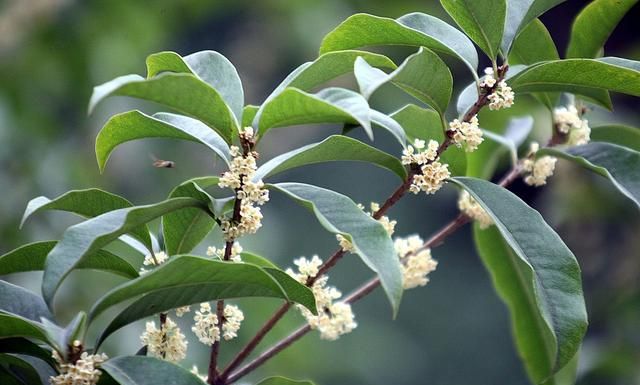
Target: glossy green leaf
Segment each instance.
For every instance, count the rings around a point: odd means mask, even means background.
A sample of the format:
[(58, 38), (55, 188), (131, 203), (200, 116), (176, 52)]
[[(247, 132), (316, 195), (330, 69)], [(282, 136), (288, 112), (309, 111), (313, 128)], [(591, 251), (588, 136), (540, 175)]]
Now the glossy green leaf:
[[(204, 211), (199, 208), (186, 208), (181, 210), (168, 213), (162, 217), (162, 229), (164, 238), (165, 250), (169, 255), (185, 254), (191, 252), (211, 231), (216, 223), (214, 219), (209, 213)], [(170, 193), (169, 198), (186, 197), (197, 199), (203, 202), (209, 202), (212, 212), (215, 200), (197, 184), (197, 181), (189, 180), (179, 185)]]
[(221, 299), (249, 297), (266, 297), (281, 298), (301, 304), (315, 312), (315, 300), (310, 289), (296, 281), (285, 273), (273, 268), (263, 268), (247, 263), (234, 263), (194, 256), (182, 255), (172, 259), (135, 280), (127, 282), (113, 289), (99, 300), (91, 311), (89, 318), (93, 319), (109, 307), (131, 299), (138, 298), (116, 317), (101, 335), (98, 345), (113, 332), (130, 323), (148, 316), (182, 306), (203, 302)]
[(596, 58), (598, 54), (613, 31), (623, 17), (634, 5), (638, 3), (638, 0), (594, 0), (585, 7), (577, 16), (572, 26), (570, 39), (567, 49), (567, 58)]
[[(0, 275), (10, 274), (20, 272), (44, 270), (46, 257), (58, 241), (41, 241), (24, 245), (5, 254), (0, 257)], [(77, 269), (89, 269), (105, 271), (123, 276), (129, 278), (136, 278), (138, 274), (137, 270), (126, 260), (106, 250), (98, 250), (96, 253), (89, 255), (77, 265)]]
[(254, 253), (248, 252), (242, 252), (240, 255), (243, 262), (255, 265), (264, 268), (279, 268), (275, 264), (268, 259)]
[(528, 65), (543, 61), (554, 60), (559, 60), (559, 55), (556, 46), (549, 32), (543, 23), (539, 19), (535, 19), (525, 28), (524, 28), (515, 41), (512, 49), (509, 55), (509, 60), (510, 64), (524, 64)]
[(637, 62), (616, 58), (605, 58), (597, 60), (587, 59), (572, 59), (542, 62), (525, 69), (510, 79), (510, 85), (516, 93), (539, 92), (568, 92), (587, 97), (610, 109), (611, 104), (607, 94), (594, 94), (594, 89), (606, 90), (628, 94), (634, 96), (640, 96), (640, 70)]
[(55, 362), (50, 351), (25, 338), (19, 337), (12, 338), (4, 338), (0, 339), (0, 352), (5, 353), (15, 353), (35, 357), (49, 364), (50, 366), (55, 367)]
[(399, 142), (403, 149), (406, 148), (407, 138), (403, 127), (394, 119), (390, 116), (377, 110), (371, 109), (370, 111), (371, 123), (375, 126), (381, 127), (386, 130)]
[(548, 10), (565, 1), (566, 0), (509, 0), (507, 3), (507, 11), (505, 21), (505, 26), (501, 46), (502, 53), (507, 56), (511, 49), (513, 43), (519, 33), (532, 21)]
[(388, 45), (423, 46), (437, 52), (457, 57), (465, 63), (475, 75), (478, 62), (477, 53), (471, 41), (461, 32), (438, 18), (421, 13), (410, 13), (395, 20), (390, 18), (376, 16), (360, 13), (351, 16), (324, 37), (320, 49), (320, 53), (370, 46)]
[(400, 263), (394, 248), (393, 242), (380, 223), (365, 213), (348, 197), (333, 191), (311, 185), (295, 183), (281, 183), (270, 186), (290, 197), (313, 212), (322, 226), (330, 232), (343, 235), (351, 241), (357, 253), (366, 265), (379, 275), (383, 287), (392, 306), (394, 315), (397, 313), (402, 295), (402, 276), (400, 268)]
[(105, 371), (117, 384), (124, 385), (156, 385), (160, 384), (167, 385), (203, 385), (204, 383), (195, 375), (189, 371), (175, 364), (166, 361), (151, 357), (143, 356), (120, 356), (108, 360), (101, 365), (101, 370)]
[(545, 154), (555, 156), (569, 160), (596, 173), (609, 179), (618, 190), (640, 207), (640, 152), (632, 150), (628, 148), (609, 143), (593, 142), (585, 145), (573, 147), (563, 150), (552, 148), (546, 148), (539, 151), (540, 156)]
[(488, 0), (484, 1), (470, 0), (440, 0), (440, 2), (449, 15), (453, 18), (463, 31), (493, 60), (497, 58), (501, 42), (505, 24), (506, 10), (506, 0)]
[(5, 281), (0, 280), (0, 311), (11, 313), (25, 318), (29, 320), (39, 321), (43, 318), (52, 319), (52, 315), (42, 298), (28, 290)]
[[(541, 382), (563, 367), (573, 358), (579, 347), (587, 327), (587, 317), (581, 283), (580, 269), (574, 256), (558, 235), (544, 220), (541, 215), (508, 190), (485, 180), (464, 177), (451, 180), (468, 191), (493, 219), (497, 229), (518, 258), (512, 258), (511, 272), (505, 273), (497, 268), (505, 269), (509, 267), (504, 259), (494, 256), (499, 266), (487, 265), (496, 280), (497, 275), (506, 280), (521, 279), (520, 285), (527, 290), (510, 293), (514, 297), (521, 296), (512, 301), (527, 300), (530, 312), (544, 322), (536, 323), (536, 328), (527, 325), (525, 332), (516, 338), (528, 338), (534, 349), (546, 349), (544, 353), (547, 358), (546, 365), (539, 364), (540, 369), (534, 373), (536, 382)], [(509, 290), (501, 286), (509, 284), (501, 281), (499, 293)], [(548, 346), (542, 343), (546, 338), (551, 338), (552, 344)], [(534, 294), (524, 298), (524, 292)], [(512, 313), (514, 319), (519, 314)], [(518, 342), (520, 349), (523, 342)], [(522, 332), (516, 328), (516, 333)]]
[[(427, 141), (431, 139), (438, 141), (441, 144), (444, 139), (444, 130), (442, 118), (436, 111), (430, 109), (426, 109), (410, 104), (393, 113), (392, 117), (400, 123), (405, 130), (410, 140), (421, 139)], [(466, 156), (464, 150), (458, 147), (452, 146), (444, 152), (441, 156), (442, 161), (449, 164), (449, 170), (455, 175), (464, 175), (466, 168)]]
[(192, 70), (189, 66), (178, 53), (171, 51), (164, 51), (151, 54), (146, 58), (147, 76), (147, 80), (164, 72), (185, 73), (189, 73), (193, 74)]
[(340, 135), (334, 135), (329, 137), (321, 142), (310, 144), (275, 157), (259, 167), (255, 176), (255, 180), (265, 179), (271, 176), (287, 170), (311, 164), (336, 161), (355, 161), (366, 162), (390, 170), (400, 177), (401, 181), (405, 179), (407, 174), (405, 168), (397, 158), (384, 152), (352, 138)]
[[(18, 384), (27, 385), (45, 385), (50, 384), (49, 377), (55, 375), (53, 368), (40, 360), (27, 355), (15, 354), (4, 354), (0, 353), (0, 382), (4, 385)], [(10, 378), (5, 377), (9, 374)]]
[[(131, 207), (132, 205), (129, 201), (122, 197), (96, 188), (81, 190), (72, 190), (52, 200), (46, 197), (42, 196), (32, 199), (28, 204), (21, 222), (21, 227), (27, 219), (34, 214), (40, 211), (47, 210), (57, 210), (71, 212), (86, 218), (92, 218), (97, 216), (114, 210)], [(132, 229), (128, 232), (150, 249), (151, 247), (151, 240), (146, 223), (140, 226)]]
[(192, 198), (174, 198), (156, 204), (126, 208), (111, 211), (68, 228), (64, 233), (60, 242), (51, 250), (46, 260), (42, 286), (43, 295), (48, 305), (52, 308), (54, 295), (63, 280), (85, 257), (98, 251), (121, 235), (129, 232), (133, 229), (165, 214), (173, 211), (189, 207), (198, 207), (204, 210), (209, 210), (206, 203)]
[(21, 337), (38, 340), (44, 342), (48, 342), (49, 338), (44, 328), (40, 323), (14, 314), (5, 313), (0, 309), (0, 339)]
[(248, 127), (252, 126), (252, 124), (257, 113), (260, 107), (255, 105), (246, 105), (243, 109), (243, 114), (242, 127)]
[(263, 137), (270, 128), (319, 123), (347, 123), (361, 125), (372, 140), (373, 138), (370, 121), (369, 105), (365, 99), (357, 93), (349, 90), (338, 88), (327, 88), (315, 94), (310, 94), (295, 88), (287, 88), (265, 104), (259, 122), (260, 133)]
[(157, 113), (153, 117), (136, 110), (115, 115), (109, 119), (97, 136), (95, 147), (99, 168), (102, 173), (113, 150), (121, 144), (138, 139), (151, 138), (168, 138), (186, 140), (203, 144), (212, 150), (228, 164), (230, 159), (230, 148), (222, 137), (203, 123), (198, 120), (185, 116), (166, 113)]
[(145, 79), (137, 75), (126, 75), (112, 80), (95, 88), (89, 104), (90, 113), (99, 102), (109, 96), (128, 96), (155, 102), (169, 107), (179, 112), (200, 120), (212, 128), (229, 143), (238, 128), (238, 123), (232, 111), (226, 103), (220, 93), (194, 75), (183, 73), (165, 73), (150, 79)]
[(261, 380), (257, 385), (314, 385), (314, 383), (310, 381), (303, 380), (303, 381), (296, 380), (292, 380), (284, 377), (277, 376), (271, 377)]
[(636, 151), (640, 151), (640, 128), (621, 125), (606, 125), (592, 128), (591, 131), (591, 140), (599, 142), (606, 142), (616, 144)]
[(453, 78), (446, 64), (435, 53), (421, 46), (418, 52), (408, 57), (396, 70), (389, 74), (373, 67), (363, 58), (356, 59), (354, 72), (359, 85), (361, 94), (367, 99), (380, 87), (386, 83), (391, 82), (416, 98), (435, 109), (442, 115), (446, 109), (450, 100), (453, 86)]
[(362, 57), (369, 61), (372, 66), (380, 68), (396, 69), (395, 63), (385, 56), (364, 51), (352, 50), (344, 50), (342, 51), (329, 52), (319, 56), (315, 61), (303, 63), (288, 75), (274, 90), (267, 98), (256, 115), (256, 119), (252, 121), (257, 124), (264, 108), (269, 102), (288, 87), (294, 87), (303, 91), (310, 92), (316, 87), (340, 76), (353, 71), (354, 63), (358, 57)]

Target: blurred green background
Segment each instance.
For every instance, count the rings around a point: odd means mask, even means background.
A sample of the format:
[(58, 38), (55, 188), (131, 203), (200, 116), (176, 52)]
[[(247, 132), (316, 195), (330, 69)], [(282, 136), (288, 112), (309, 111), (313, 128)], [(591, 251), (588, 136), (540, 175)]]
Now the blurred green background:
[[(195, 144), (153, 140), (131, 143), (117, 149), (103, 176), (98, 173), (92, 143), (99, 128), (111, 114), (136, 107), (152, 111), (154, 106), (119, 97), (102, 104), (92, 116), (86, 116), (87, 103), (93, 86), (127, 73), (144, 73), (144, 59), (150, 53), (171, 49), (184, 55), (207, 48), (223, 53), (236, 65), (244, 83), (246, 103), (258, 104), (285, 75), (302, 62), (314, 59), (322, 36), (353, 12), (364, 12), (393, 17), (417, 10), (447, 18), (436, 1), (385, 0), (175, 1), (144, 1), (4, 0), (0, 6), (0, 254), (31, 241), (58, 238), (64, 229), (78, 219), (62, 213), (46, 213), (29, 221), (22, 231), (17, 227), (27, 200), (39, 195), (54, 197), (68, 190), (96, 186), (122, 195), (139, 205), (163, 199), (175, 184), (190, 178), (222, 171), (205, 149)], [(359, 328), (336, 342), (322, 341), (312, 333), (245, 380), (252, 381), (271, 374), (313, 379), (319, 384), (527, 384), (527, 379), (510, 337), (508, 316), (474, 250), (468, 227), (432, 252), (440, 264), (426, 287), (407, 292), (398, 318), (394, 321), (380, 291), (355, 306)], [(534, 190), (517, 183), (513, 189), (542, 213), (575, 253), (582, 266), (590, 326), (582, 351), (578, 384), (640, 384), (640, 218), (637, 208), (600, 179), (562, 162), (547, 188)], [(337, 247), (334, 237), (322, 230), (309, 213), (276, 195), (265, 209), (264, 229), (243, 243), (245, 249), (263, 254), (286, 268), (296, 256), (318, 254), (325, 257)], [(306, 167), (279, 176), (278, 180), (301, 181), (336, 189), (364, 203), (385, 198), (398, 183), (388, 173), (362, 164), (331, 164)], [(408, 196), (390, 214), (399, 221), (396, 235), (421, 234), (424, 238), (456, 214), (454, 189), (449, 187), (433, 198)], [(99, 295), (121, 280), (98, 272), (73, 273), (58, 300), (58, 314), (64, 323), (78, 310), (87, 310)], [(275, 130), (260, 148), (263, 159), (340, 131), (336, 126), (317, 126)], [(606, 54), (640, 60), (638, 5), (615, 32), (606, 48)], [(238, 339), (222, 346), (223, 357), (230, 357), (279, 303), (271, 300), (238, 300), (247, 317)], [(549, 135), (549, 113), (523, 97), (511, 111), (483, 114), (481, 124), (498, 128), (511, 116), (532, 114), (539, 120), (534, 135), (541, 139)], [(568, 1), (543, 17), (562, 53), (567, 43), (570, 21), (586, 1)], [(592, 127), (600, 121), (616, 121), (638, 126), (638, 100), (615, 96), (616, 113), (594, 110), (589, 116)], [(371, 275), (355, 257), (344, 260), (331, 278), (345, 294)], [(106, 346), (109, 355), (131, 354), (139, 348), (138, 336), (144, 326), (140, 323), (117, 333)], [(379, 109), (391, 112), (410, 100), (394, 89), (386, 89), (372, 100)], [(191, 340), (189, 357), (184, 366), (206, 368), (208, 351), (194, 339), (186, 321), (183, 326)], [(26, 273), (3, 277), (37, 292), (42, 274)], [(301, 323), (302, 318), (293, 313), (268, 339), (264, 346)], [(471, 79), (457, 63), (451, 61), (459, 92)], [(374, 144), (396, 155), (401, 150), (382, 132)], [(170, 170), (151, 167), (153, 157), (174, 160), (178, 167)], [(399, 49), (384, 51), (399, 60), (410, 51)], [(338, 84), (349, 87), (354, 80), (345, 76)], [(220, 241), (213, 234), (211, 244)]]

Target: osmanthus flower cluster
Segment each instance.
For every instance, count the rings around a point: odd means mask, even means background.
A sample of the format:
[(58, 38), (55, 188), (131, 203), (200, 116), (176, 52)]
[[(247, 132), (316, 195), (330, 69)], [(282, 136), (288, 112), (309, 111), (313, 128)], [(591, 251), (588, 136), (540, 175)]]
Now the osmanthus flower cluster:
[(566, 144), (572, 146), (583, 145), (589, 143), (591, 130), (588, 123), (588, 120), (582, 118), (582, 117), (575, 105), (570, 105), (566, 107), (564, 106), (553, 109), (553, 116), (554, 124), (559, 133), (567, 137)]
[(99, 370), (100, 364), (107, 360), (108, 356), (104, 353), (96, 354), (90, 354), (86, 352), (82, 352), (79, 358), (73, 363), (64, 362), (59, 353), (54, 350), (52, 355), (58, 366), (60, 373), (59, 375), (50, 377), (50, 383), (53, 385), (96, 385), (101, 375), (101, 371)]
[[(238, 146), (231, 146), (230, 154), (233, 158), (228, 171), (223, 174), (219, 181), (218, 186), (222, 188), (230, 188), (234, 190), (237, 198), (241, 203), (240, 208), (240, 217), (238, 223), (234, 223), (233, 218), (226, 218), (222, 220), (221, 228), (227, 241), (232, 241), (244, 235), (256, 233), (258, 229), (262, 226), (262, 217), (261, 209), (256, 206), (264, 205), (269, 199), (269, 191), (265, 189), (263, 181), (253, 181), (257, 167), (256, 161), (258, 154), (253, 151), (244, 152)], [(246, 127), (240, 133), (242, 140), (246, 142), (250, 142), (254, 140), (254, 132), (252, 127)]]
[(343, 294), (333, 286), (327, 286), (328, 279), (327, 275), (317, 277), (323, 261), (316, 255), (309, 259), (301, 257), (293, 261), (297, 268), (297, 272), (290, 269), (285, 270), (287, 273), (301, 283), (306, 284), (310, 278), (316, 278), (312, 286), (311, 286), (315, 299), (318, 312), (316, 316), (304, 306), (298, 305), (297, 306), (301, 313), (306, 319), (312, 330), (319, 330), (321, 339), (332, 340), (336, 340), (342, 335), (353, 331), (357, 326), (350, 304), (338, 301)]
[[(96, 138), (96, 154), (101, 171), (115, 148), (136, 138), (163, 137), (199, 142), (229, 167), (225, 171), (187, 180), (170, 191), (165, 201), (135, 206), (126, 199), (98, 189), (76, 190), (54, 199), (39, 197), (29, 203), (24, 218), (45, 210), (64, 210), (90, 217), (69, 228), (58, 242), (34, 242), (0, 257), (0, 274), (43, 269), (42, 297), (0, 279), (0, 292), (12, 301), (0, 301), (0, 315), (15, 325), (15, 351), (0, 355), (0, 369), (28, 348), (48, 346), (57, 363), (51, 385), (95, 385), (104, 379), (125, 385), (140, 377), (149, 383), (229, 385), (237, 382), (309, 332), (317, 329), (321, 339), (335, 340), (357, 329), (354, 309), (357, 301), (381, 288), (396, 314), (399, 310), (403, 291), (427, 285), (438, 264), (431, 252), (470, 220), (479, 223), (473, 230), (476, 248), (495, 283), (517, 276), (531, 277), (515, 287), (497, 287), (513, 318), (513, 334), (533, 342), (515, 346), (533, 383), (555, 380), (555, 370), (565, 369), (580, 347), (587, 323), (578, 264), (570, 249), (536, 211), (508, 189), (520, 177), (530, 186), (544, 186), (561, 158), (608, 177), (624, 195), (640, 205), (639, 171), (640, 153), (624, 145), (624, 132), (608, 126), (606, 139), (594, 134), (582, 114), (582, 103), (592, 102), (611, 107), (598, 93), (619, 92), (640, 96), (638, 62), (619, 58), (593, 58), (604, 41), (581, 47), (583, 39), (570, 39), (571, 60), (547, 60), (555, 45), (531, 51), (519, 34), (532, 19), (541, 28), (539, 7), (523, 5), (523, 19), (506, 15), (514, 7), (483, 7), (482, 1), (440, 1), (461, 30), (419, 12), (392, 19), (363, 14), (351, 16), (323, 39), (320, 57), (297, 68), (258, 106), (246, 105), (242, 82), (233, 64), (218, 52), (204, 51), (186, 56), (164, 51), (147, 57), (147, 76), (123, 76), (95, 88), (90, 109), (111, 95), (132, 96), (166, 106), (169, 111), (150, 115), (134, 109), (109, 118)], [(341, 246), (328, 257), (296, 258), (293, 269), (282, 270), (266, 257), (243, 251), (238, 238), (256, 233), (262, 226), (262, 207), (269, 201), (271, 192), (307, 209)], [(365, 208), (340, 192), (306, 183), (272, 181), (275, 175), (298, 167), (336, 161), (360, 161), (391, 172), (400, 179), (379, 202)], [(446, 185), (461, 188), (455, 217), (429, 237), (394, 237), (396, 222), (387, 215), (410, 192), (428, 199)], [(102, 295), (88, 314), (81, 312), (65, 327), (53, 321), (54, 298), (68, 275), (79, 267), (115, 272), (127, 280)], [(350, 129), (265, 160), (259, 159), (260, 143), (274, 129), (311, 124), (339, 124)], [(226, 301), (242, 297), (276, 298), (283, 302), (226, 364), (221, 361), (235, 345), (224, 343), (248, 332), (242, 309)], [(506, 111), (521, 94), (536, 94), (528, 109), (547, 108), (554, 121), (540, 121), (555, 132), (544, 147), (530, 141), (533, 119), (518, 119)], [(346, 295), (329, 283), (329, 274), (346, 258), (359, 258), (376, 274)], [(392, 113), (383, 113), (370, 96), (385, 84), (393, 84), (429, 108), (411, 103)], [(118, 329), (143, 320), (147, 322), (135, 347), (122, 346), (118, 355), (102, 353), (103, 342)], [(187, 337), (181, 329), (189, 329), (208, 350), (207, 375), (178, 366), (199, 357), (187, 357)], [(300, 310), (305, 323), (260, 353), (260, 345), (292, 308)], [(388, 131), (404, 151), (384, 152), (376, 142), (365, 143), (349, 133), (360, 128), (373, 140), (372, 125)], [(356, 49), (372, 42), (415, 47), (416, 51), (399, 64), (383, 54)], [(114, 306), (131, 302), (103, 329), (95, 346), (86, 348), (81, 336)], [(464, 63), (477, 79), (470, 84), (454, 84), (450, 66), (439, 56), (443, 51)], [(146, 255), (140, 264), (112, 249), (110, 243), (118, 241)], [(326, 85), (349, 71), (358, 83), (352, 90)], [(477, 46), (485, 53), (491, 65), (479, 79)], [(551, 102), (565, 92), (577, 105), (553, 106)], [(202, 249), (210, 235), (222, 237), (225, 246)], [(486, 114), (503, 114), (494, 119), (509, 125), (484, 126)], [(512, 52), (526, 52), (529, 63), (510, 68), (508, 63), (521, 62)], [(590, 36), (588, 27), (574, 22), (575, 36)], [(542, 351), (536, 347), (549, 345), (549, 335), (573, 337), (554, 339), (552, 349)], [(417, 217), (427, 222), (435, 218), (426, 211)], [(518, 155), (523, 143), (531, 143), (531, 149)], [(554, 322), (538, 322), (554, 313)], [(535, 331), (520, 325), (541, 324)], [(536, 297), (523, 305), (522, 295)], [(289, 216), (288, 206), (277, 215)], [(605, 141), (591, 143), (591, 136)], [(575, 75), (588, 70), (589, 76)]]

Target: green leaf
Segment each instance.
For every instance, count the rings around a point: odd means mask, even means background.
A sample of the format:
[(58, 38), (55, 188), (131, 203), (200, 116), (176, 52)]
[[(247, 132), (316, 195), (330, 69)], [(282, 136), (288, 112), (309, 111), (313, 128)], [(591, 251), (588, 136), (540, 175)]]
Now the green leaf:
[(105, 371), (111, 378), (121, 385), (156, 385), (160, 383), (168, 385), (202, 385), (204, 384), (197, 376), (185, 369), (175, 364), (152, 357), (140, 356), (121, 356), (110, 359), (101, 364), (101, 370)]
[(45, 330), (41, 324), (35, 321), (13, 314), (4, 312), (0, 310), (0, 339), (21, 337), (38, 340), (44, 342), (49, 342), (49, 338)]
[(11, 313), (23, 317), (28, 320), (39, 321), (43, 318), (53, 319), (53, 316), (45, 304), (43, 299), (30, 291), (2, 280), (0, 280), (0, 311)]
[(292, 380), (284, 377), (277, 376), (271, 377), (261, 380), (257, 385), (314, 385), (314, 383), (310, 381), (304, 381)]
[(147, 76), (147, 80), (164, 72), (185, 73), (193, 73), (189, 66), (178, 53), (170, 51), (164, 51), (151, 54), (146, 58)]
[[(170, 255), (184, 254), (192, 251), (211, 231), (216, 223), (210, 214), (198, 208), (185, 208), (185, 209), (168, 213), (162, 217), (162, 228), (165, 246), (165, 251)], [(186, 197), (197, 199), (203, 202), (210, 202), (211, 211), (213, 211), (215, 199), (213, 198), (199, 186), (195, 180), (189, 180), (179, 185), (170, 193), (169, 198)]]
[(388, 115), (377, 110), (371, 109), (370, 112), (371, 122), (374, 126), (378, 126), (388, 131), (400, 144), (405, 149), (407, 140), (405, 132), (402, 126), (394, 119)]
[(353, 50), (345, 50), (343, 51), (329, 52), (318, 57), (315, 61), (304, 63), (289, 74), (274, 90), (267, 98), (256, 115), (255, 124), (259, 120), (265, 105), (288, 87), (294, 87), (304, 91), (309, 92), (318, 86), (327, 82), (337, 77), (353, 71), (354, 63), (358, 57), (364, 57), (373, 67), (394, 69), (397, 67), (393, 61), (383, 55), (363, 51)]
[[(39, 384), (41, 385), (50, 384), (49, 377), (55, 375), (53, 368), (41, 361), (27, 355), (13, 354), (0, 354), (0, 381), (4, 384), (8, 385), (13, 383), (25, 385), (34, 385)], [(10, 378), (4, 377), (8, 374)]]
[(578, 15), (574, 21), (571, 31), (571, 35), (567, 49), (567, 58), (595, 58), (603, 47), (605, 43), (615, 28), (624, 16), (639, 0), (594, 0), (585, 7)]
[[(0, 275), (10, 274), (20, 272), (44, 270), (46, 257), (58, 241), (41, 241), (24, 245), (1, 256), (0, 257)], [(127, 278), (136, 278), (138, 274), (137, 270), (126, 260), (106, 250), (98, 250), (96, 253), (89, 255), (77, 265), (77, 269), (91, 269), (104, 271), (120, 275)]]
[[(30, 216), (42, 210), (57, 210), (71, 212), (86, 218), (91, 218), (118, 209), (127, 208), (133, 206), (130, 202), (124, 198), (106, 191), (94, 188), (82, 190), (72, 190), (52, 200), (46, 197), (42, 196), (32, 199), (28, 204), (22, 219), (20, 228)], [(151, 240), (146, 223), (140, 226), (132, 229), (128, 232), (139, 240), (149, 249), (151, 249)]]
[(113, 150), (120, 144), (138, 139), (151, 138), (169, 138), (186, 140), (203, 144), (212, 150), (228, 165), (230, 160), (230, 150), (224, 139), (200, 121), (186, 116), (166, 113), (157, 113), (153, 117), (136, 110), (115, 115), (109, 119), (97, 136), (95, 147), (100, 172), (104, 171), (105, 166)]
[(252, 124), (258, 112), (260, 107), (255, 105), (246, 105), (243, 110), (243, 114), (242, 127), (248, 127), (252, 126)]
[(290, 197), (303, 206), (313, 211), (322, 226), (330, 232), (343, 235), (351, 241), (357, 253), (366, 265), (378, 275), (392, 307), (394, 316), (398, 310), (402, 294), (402, 277), (399, 260), (395, 251), (392, 241), (382, 225), (364, 212), (348, 197), (333, 191), (311, 185), (296, 183), (278, 183), (270, 186)]
[(388, 45), (423, 46), (437, 52), (457, 57), (465, 63), (475, 75), (478, 62), (477, 53), (471, 41), (461, 32), (438, 18), (421, 13), (410, 13), (395, 20), (393, 19), (361, 13), (349, 17), (345, 21), (324, 37), (320, 49), (321, 54), (334, 51), (370, 46)]
[(194, 256), (183, 255), (175, 257), (137, 279), (125, 283), (115, 288), (97, 301), (90, 314), (92, 320), (109, 307), (134, 298), (138, 298), (114, 319), (101, 335), (98, 345), (109, 335), (120, 328), (142, 318), (178, 307), (196, 303), (221, 299), (248, 297), (266, 297), (281, 298), (301, 304), (315, 313), (315, 300), (310, 289), (296, 281), (285, 273), (273, 268), (264, 268), (246, 263), (235, 263)]
[(585, 145), (573, 147), (563, 150), (552, 148), (546, 148), (539, 151), (539, 156), (545, 155), (551, 155), (569, 160), (596, 173), (609, 179), (618, 190), (640, 207), (640, 152), (632, 150), (628, 148), (608, 143), (603, 143), (593, 142)]
[(523, 29), (532, 21), (548, 10), (565, 1), (566, 0), (509, 0), (507, 3), (507, 9), (504, 32), (501, 45), (501, 49), (504, 56), (508, 56), (514, 41), (519, 33)]
[[(539, 213), (530, 207), (514, 194), (503, 188), (490, 182), (475, 178), (458, 177), (451, 180), (467, 190), (494, 220), (497, 229), (518, 258), (511, 258), (511, 266), (507, 265), (504, 259), (494, 255), (495, 264), (487, 265), (495, 280), (501, 278), (497, 285), (501, 294), (513, 296), (508, 303), (527, 299), (528, 312), (533, 314), (533, 318), (540, 317), (544, 322), (536, 323), (536, 327), (528, 326), (524, 332), (520, 329), (521, 325), (516, 328), (517, 339), (528, 338), (528, 343), (536, 345), (530, 350), (546, 349), (537, 353), (549, 356), (546, 365), (536, 362), (537, 369), (533, 375), (537, 383), (549, 377), (567, 364), (574, 356), (579, 347), (587, 326), (587, 317), (582, 290), (580, 269), (574, 256), (553, 229), (547, 224)], [(518, 292), (511, 292), (512, 284), (516, 277), (521, 288)], [(545, 338), (550, 338), (553, 343), (550, 347), (543, 344)], [(528, 355), (524, 357), (528, 366), (531, 361)], [(519, 314), (512, 313), (513, 319), (517, 318)], [(525, 298), (525, 292), (533, 295)], [(503, 269), (512, 269), (505, 273)], [(518, 323), (526, 321), (518, 319)], [(519, 349), (523, 348), (519, 341)]]
[(329, 137), (321, 142), (310, 144), (278, 156), (265, 163), (258, 168), (254, 179), (257, 180), (265, 179), (278, 173), (291, 169), (311, 164), (336, 161), (355, 161), (366, 162), (390, 170), (400, 177), (401, 181), (405, 179), (407, 174), (405, 168), (397, 158), (384, 152), (352, 138), (340, 135), (334, 135)]
[(240, 254), (243, 262), (258, 266), (264, 268), (279, 268), (275, 264), (266, 258), (250, 252), (243, 252)]
[(373, 138), (370, 122), (369, 105), (365, 99), (357, 93), (349, 90), (338, 88), (327, 88), (315, 94), (310, 94), (295, 88), (287, 88), (265, 104), (259, 122), (260, 135), (264, 136), (270, 128), (317, 123), (347, 123), (361, 125), (372, 140)]
[(203, 210), (208, 210), (207, 204), (193, 198), (174, 198), (156, 204), (126, 208), (111, 211), (68, 228), (64, 233), (61, 240), (49, 253), (46, 260), (42, 286), (43, 295), (48, 305), (52, 308), (54, 295), (63, 280), (86, 256), (94, 253), (116, 239), (121, 235), (129, 232), (133, 229), (165, 214), (173, 211), (189, 207), (199, 207)]
[(5, 353), (16, 353), (38, 358), (53, 367), (55, 367), (55, 361), (53, 360), (51, 351), (47, 350), (35, 343), (28, 340), (28, 339), (20, 337), (14, 338), (6, 338), (0, 339), (0, 352)]
[(559, 60), (559, 55), (556, 46), (549, 32), (543, 23), (539, 19), (535, 19), (525, 28), (524, 28), (515, 41), (509, 57), (510, 64), (525, 64), (529, 65), (539, 62), (551, 60)]
[(605, 58), (597, 60), (587, 59), (573, 59), (550, 61), (544, 62), (528, 67), (511, 78), (510, 85), (516, 93), (539, 92), (569, 92), (587, 97), (610, 109), (611, 104), (607, 94), (594, 94), (594, 91), (606, 90), (628, 94), (634, 96), (640, 96), (640, 70), (637, 62), (616, 58)]
[(360, 89), (361, 94), (367, 99), (381, 86), (386, 83), (391, 82), (416, 98), (430, 106), (443, 115), (451, 98), (453, 83), (453, 78), (446, 64), (435, 53), (421, 46), (418, 52), (408, 57), (396, 70), (389, 74), (371, 66), (364, 58), (358, 58), (355, 63), (355, 73)]
[(220, 93), (194, 75), (182, 73), (165, 73), (150, 79), (145, 79), (137, 75), (126, 75), (112, 80), (95, 88), (89, 104), (90, 113), (99, 102), (109, 96), (128, 96), (155, 102), (169, 107), (179, 112), (200, 120), (218, 132), (227, 142), (231, 143), (233, 135), (238, 129), (238, 123), (234, 114), (224, 100)]
[(640, 129), (633, 127), (621, 125), (606, 125), (592, 128), (591, 131), (591, 140), (599, 142), (606, 142), (616, 144), (636, 151), (640, 151)]
[[(441, 116), (434, 110), (421, 108), (414, 105), (410, 104), (393, 113), (392, 117), (402, 125), (411, 141), (415, 139), (429, 140), (432, 139), (441, 143), (444, 139), (444, 128)], [(449, 165), (449, 170), (455, 175), (464, 175), (466, 168), (466, 156), (463, 149), (452, 146), (441, 155), (441, 160)]]
[(505, 0), (488, 0), (484, 1), (470, 0), (440, 0), (441, 4), (447, 12), (456, 22), (467, 35), (493, 60), (497, 58), (504, 30), (507, 5)]

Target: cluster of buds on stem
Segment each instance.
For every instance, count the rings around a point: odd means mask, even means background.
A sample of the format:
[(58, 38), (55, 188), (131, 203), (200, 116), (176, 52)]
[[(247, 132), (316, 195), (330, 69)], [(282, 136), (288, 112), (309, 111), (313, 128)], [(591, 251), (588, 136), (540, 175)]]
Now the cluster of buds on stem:
[(522, 170), (524, 174), (524, 182), (529, 185), (538, 187), (546, 184), (547, 179), (554, 174), (557, 157), (549, 156), (536, 157), (536, 154), (539, 149), (539, 145), (536, 141), (531, 143), (529, 154), (527, 158), (522, 161)]
[(172, 362), (178, 362), (184, 359), (186, 356), (188, 342), (185, 336), (175, 322), (165, 315), (163, 320), (160, 324), (160, 328), (157, 328), (154, 321), (150, 321), (146, 323), (145, 331), (140, 338), (142, 343), (147, 346), (148, 355)]
[(424, 140), (415, 139), (412, 145), (408, 145), (403, 152), (402, 163), (419, 169), (419, 173), (413, 176), (412, 182), (409, 188), (410, 193), (418, 194), (421, 190), (429, 194), (433, 194), (439, 190), (450, 175), (448, 168), (448, 164), (444, 164), (439, 161), (439, 143), (431, 139), (427, 145)]
[(582, 111), (578, 110), (575, 105), (570, 105), (568, 106), (555, 108), (553, 112), (553, 118), (555, 129), (554, 135), (556, 141), (564, 143), (571, 146), (587, 144), (590, 140), (591, 129), (590, 128), (587, 120), (582, 118)]
[[(89, 354), (86, 352), (79, 353), (78, 357), (68, 362), (56, 351), (54, 350), (52, 356), (56, 362), (60, 375), (50, 377), (49, 380), (52, 385), (75, 385), (79, 384), (86, 385), (95, 385), (99, 380), (101, 373), (99, 369), (100, 364), (108, 359), (107, 355), (103, 353), (99, 354)], [(71, 348), (81, 348), (81, 341), (74, 341)]]

